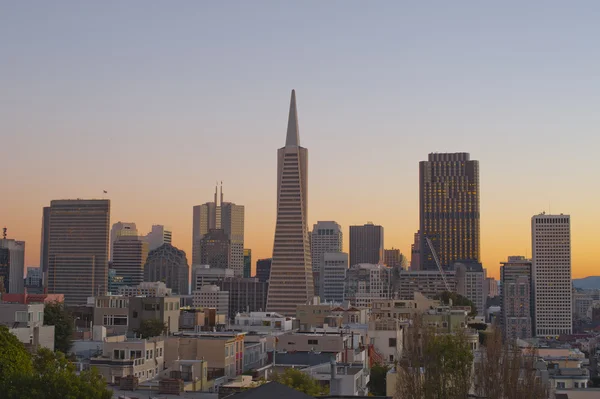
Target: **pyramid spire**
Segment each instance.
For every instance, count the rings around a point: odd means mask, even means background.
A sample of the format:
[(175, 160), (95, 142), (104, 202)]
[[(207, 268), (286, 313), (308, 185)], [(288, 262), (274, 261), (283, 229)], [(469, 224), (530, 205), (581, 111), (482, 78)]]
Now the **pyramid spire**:
[(292, 90), (288, 123), (286, 139), (286, 146), (300, 146), (299, 131), (297, 111), (295, 91), (296, 90)]

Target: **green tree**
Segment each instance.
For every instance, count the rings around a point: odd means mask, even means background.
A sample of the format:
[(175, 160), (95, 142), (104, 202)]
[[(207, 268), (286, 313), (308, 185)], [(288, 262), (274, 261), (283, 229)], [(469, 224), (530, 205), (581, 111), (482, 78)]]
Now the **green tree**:
[(280, 374), (276, 373), (272, 376), (271, 380), (293, 388), (306, 394), (312, 396), (324, 395), (328, 394), (327, 388), (323, 386), (315, 379), (297, 369), (289, 368)]
[(40, 349), (36, 355), (32, 356), (18, 340), (6, 327), (0, 325), (0, 396), (4, 399), (111, 399), (112, 391), (108, 390), (103, 377), (99, 375), (95, 369), (77, 375), (73, 364), (67, 361), (63, 353), (59, 352), (53, 352), (44, 348)]
[(441, 293), (434, 296), (434, 299), (440, 300), (444, 303), (449, 303), (450, 300), (452, 300), (452, 304), (456, 306), (470, 306), (471, 310), (469, 314), (470, 317), (475, 317), (477, 314), (477, 309), (473, 302), (467, 298), (457, 293), (453, 292), (446, 291)]
[(144, 319), (141, 323), (139, 328), (134, 330), (135, 333), (139, 335), (144, 339), (150, 338), (152, 337), (159, 336), (167, 332), (167, 328), (166, 324), (161, 321), (157, 319)]
[(69, 311), (65, 308), (63, 303), (57, 302), (53, 302), (45, 305), (44, 310), (44, 324), (49, 325), (55, 325), (55, 350), (60, 351), (67, 354), (73, 345), (73, 334), (75, 330), (75, 325), (74, 320)]
[(375, 364), (370, 371), (370, 377), (368, 385), (369, 392), (375, 396), (386, 396), (386, 377), (390, 367), (383, 365)]
[(59, 399), (63, 398), (70, 399), (86, 398), (95, 399), (110, 399), (112, 396), (112, 392), (106, 388), (106, 384), (102, 376), (98, 374), (96, 370), (85, 371), (77, 376), (74, 365), (67, 360), (63, 353), (59, 352), (54, 353), (42, 347), (33, 358), (34, 370), (32, 377), (27, 390), (32, 398), (49, 399)]
[(18, 387), (24, 376), (31, 375), (33, 368), (31, 358), (29, 353), (21, 342), (4, 326), (0, 326), (0, 391), (2, 394), (0, 396), (8, 398), (18, 398), (20, 394)]

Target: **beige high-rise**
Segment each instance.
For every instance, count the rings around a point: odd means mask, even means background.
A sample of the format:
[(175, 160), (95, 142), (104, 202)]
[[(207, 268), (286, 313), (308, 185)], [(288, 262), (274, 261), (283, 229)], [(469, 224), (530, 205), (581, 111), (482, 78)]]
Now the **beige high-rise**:
[(296, 105), (295, 90), (292, 91), (286, 141), (286, 145), (278, 150), (277, 217), (267, 304), (267, 311), (279, 313), (288, 316), (295, 316), (297, 304), (304, 304), (314, 296), (314, 291), (310, 249), (307, 226), (307, 183), (308, 153), (307, 149), (300, 146), (298, 121)]

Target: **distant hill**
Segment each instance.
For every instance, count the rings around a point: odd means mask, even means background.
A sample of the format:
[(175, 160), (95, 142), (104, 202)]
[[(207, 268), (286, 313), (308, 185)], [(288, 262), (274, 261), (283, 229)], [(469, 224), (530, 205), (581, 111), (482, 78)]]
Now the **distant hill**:
[(572, 280), (574, 288), (585, 289), (600, 289), (600, 276), (589, 276), (589, 277), (578, 279), (574, 279)]

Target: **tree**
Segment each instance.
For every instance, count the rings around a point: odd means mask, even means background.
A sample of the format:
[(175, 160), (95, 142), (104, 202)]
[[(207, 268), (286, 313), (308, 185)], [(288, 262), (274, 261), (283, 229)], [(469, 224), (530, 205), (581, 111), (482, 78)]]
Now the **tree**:
[(141, 323), (139, 328), (134, 330), (135, 333), (141, 336), (141, 338), (145, 339), (161, 335), (167, 332), (167, 328), (166, 324), (161, 321), (157, 319), (144, 319)]
[(383, 365), (375, 364), (370, 371), (370, 379), (368, 384), (369, 392), (375, 396), (386, 396), (386, 377), (390, 367)]
[(34, 356), (30, 355), (21, 342), (4, 326), (0, 326), (0, 397), (8, 399), (77, 399), (81, 398), (92, 399), (108, 399), (112, 398), (112, 392), (106, 388), (106, 384), (102, 376), (94, 369), (77, 375), (73, 364), (67, 361), (63, 353), (59, 352), (53, 352), (45, 348), (40, 349)]
[(18, 398), (20, 394), (17, 387), (23, 376), (30, 375), (33, 369), (30, 356), (23, 344), (4, 326), (0, 326), (0, 391), (5, 398)]
[(64, 304), (59, 302), (52, 302), (46, 304), (44, 308), (44, 324), (49, 325), (55, 325), (55, 350), (60, 351), (67, 354), (73, 345), (73, 334), (75, 330), (75, 325), (73, 317), (64, 306)]
[(477, 309), (473, 302), (467, 298), (455, 292), (445, 291), (441, 293), (434, 296), (434, 299), (440, 300), (444, 303), (449, 303), (450, 300), (452, 300), (452, 304), (456, 306), (470, 306), (471, 310), (469, 314), (470, 317), (475, 317), (477, 314)]
[(396, 370), (397, 375), (396, 384), (396, 394), (398, 398), (407, 399), (463, 399), (467, 397), (471, 384), (473, 357), (470, 347), (463, 333), (451, 334), (437, 334), (433, 329), (423, 326), (421, 318), (416, 317), (406, 331), (405, 340), (405, 347), (400, 357)]
[(486, 334), (485, 345), (481, 347), (479, 354), (479, 360), (475, 369), (474, 378), (474, 387), (476, 395), (483, 396), (489, 399), (518, 399), (526, 397), (532, 399), (546, 399), (549, 394), (548, 388), (539, 377), (535, 367), (536, 355), (535, 351), (524, 351), (516, 345), (510, 342), (504, 343), (499, 329), (495, 328), (494, 330)]
[(297, 369), (289, 368), (280, 374), (276, 373), (272, 376), (271, 380), (293, 388), (306, 394), (311, 396), (326, 395), (329, 391), (315, 379)]

